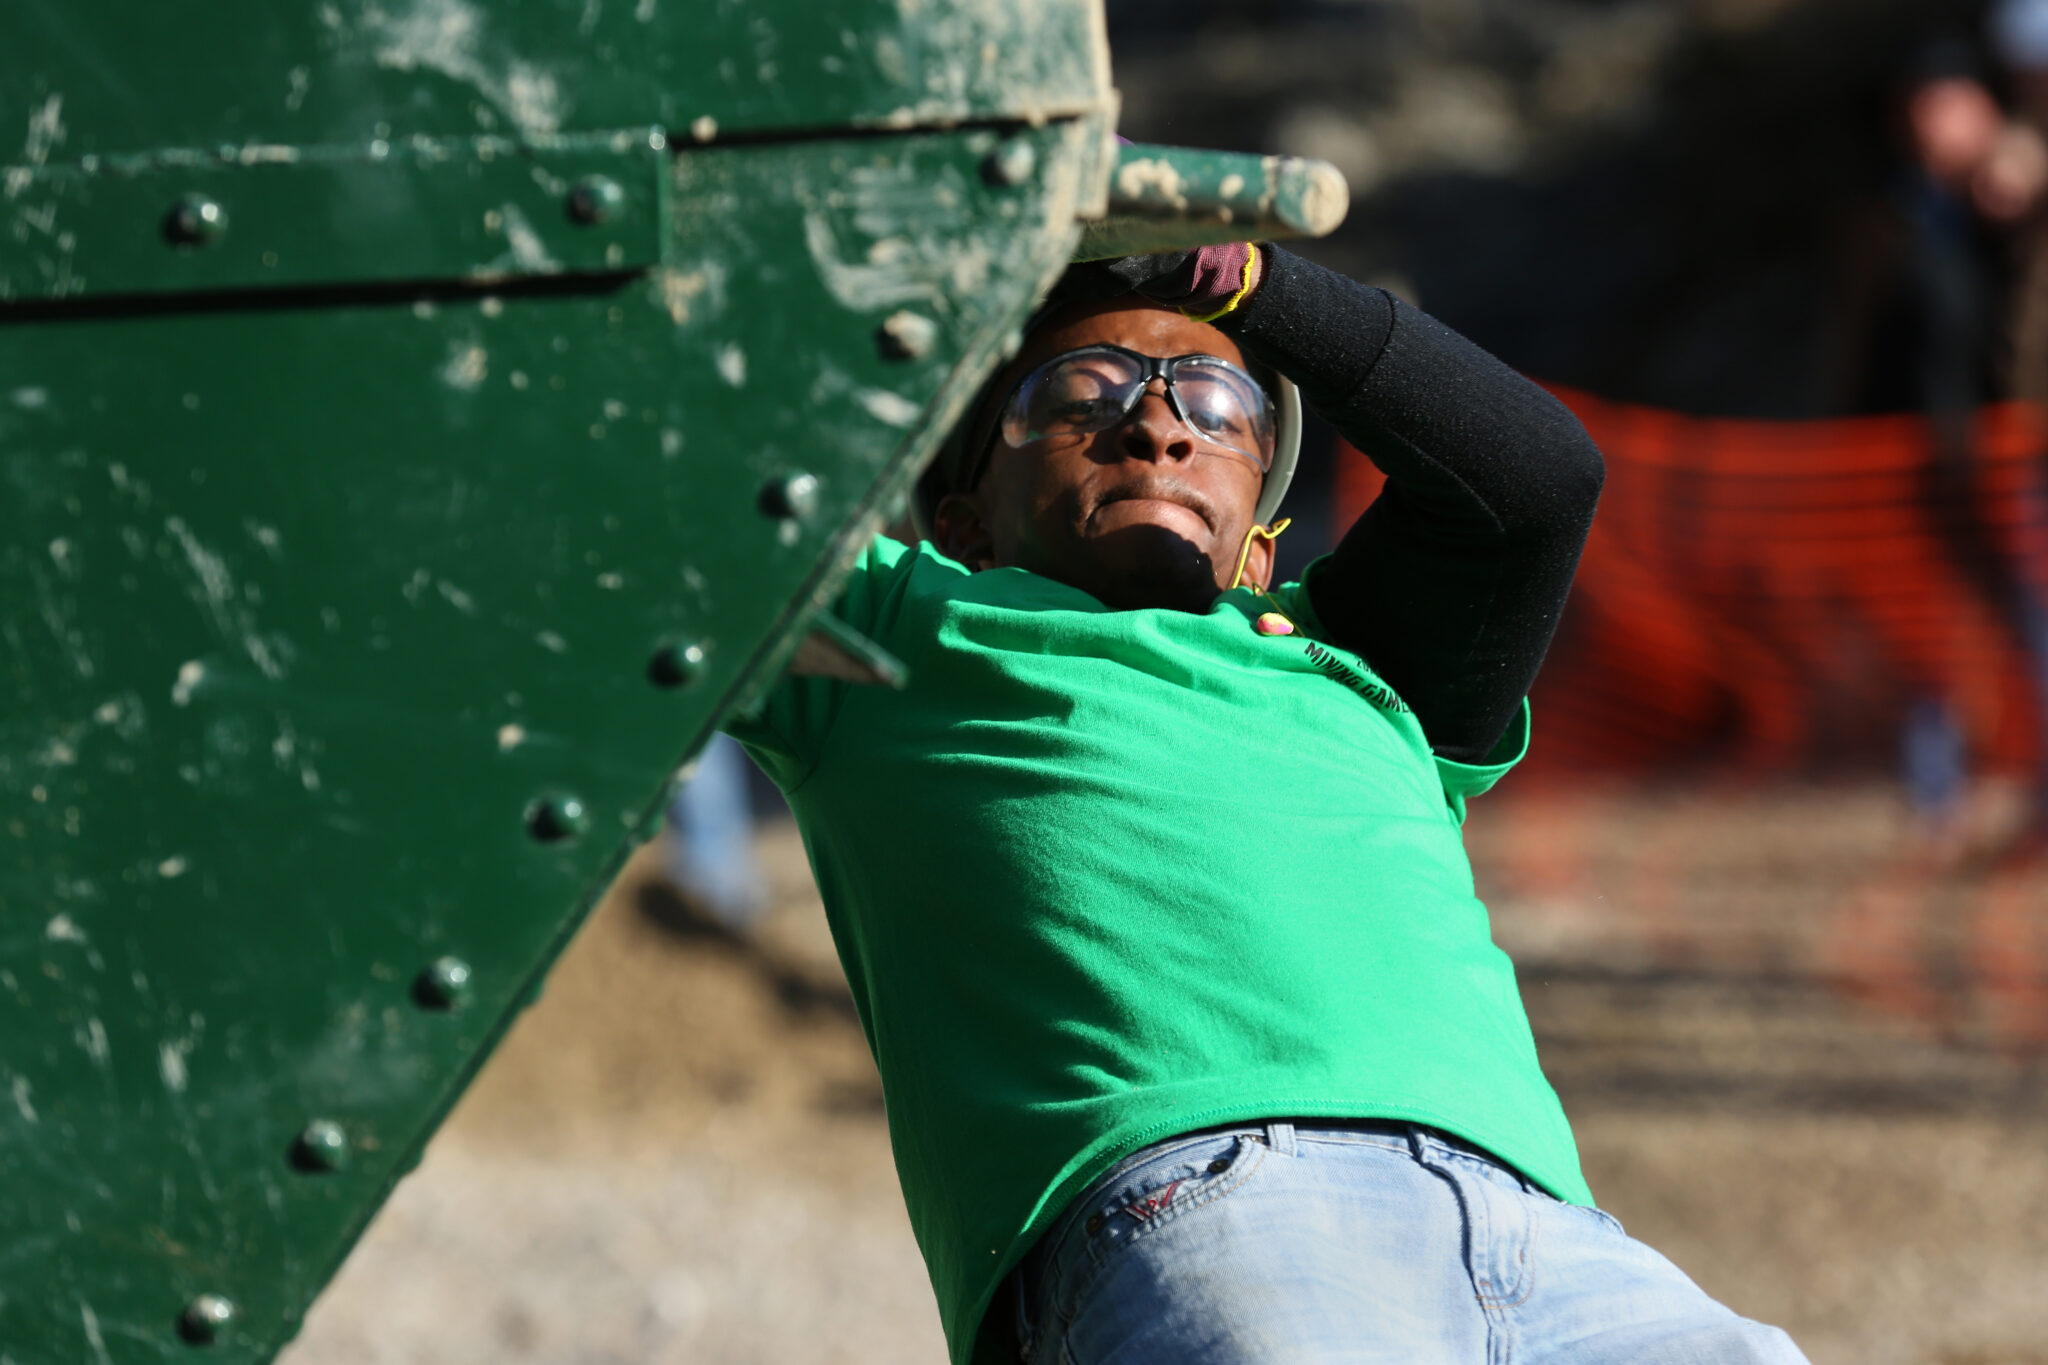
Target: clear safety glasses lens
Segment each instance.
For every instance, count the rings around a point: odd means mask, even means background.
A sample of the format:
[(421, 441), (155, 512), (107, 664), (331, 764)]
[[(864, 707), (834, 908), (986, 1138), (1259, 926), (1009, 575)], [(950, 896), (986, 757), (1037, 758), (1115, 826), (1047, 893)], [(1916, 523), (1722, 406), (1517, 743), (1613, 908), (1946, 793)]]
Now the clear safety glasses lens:
[(1270, 402), (1263, 388), (1243, 369), (1217, 357), (1192, 354), (1161, 361), (1116, 347), (1096, 346), (1056, 356), (1029, 374), (1014, 392), (1002, 415), (1002, 436), (1015, 447), (1049, 437), (1093, 434), (1116, 426), (1128, 416), (1155, 375), (1165, 377), (1170, 405), (1189, 430), (1204, 442), (1250, 460), (1263, 472), (1271, 466), (1275, 427)]

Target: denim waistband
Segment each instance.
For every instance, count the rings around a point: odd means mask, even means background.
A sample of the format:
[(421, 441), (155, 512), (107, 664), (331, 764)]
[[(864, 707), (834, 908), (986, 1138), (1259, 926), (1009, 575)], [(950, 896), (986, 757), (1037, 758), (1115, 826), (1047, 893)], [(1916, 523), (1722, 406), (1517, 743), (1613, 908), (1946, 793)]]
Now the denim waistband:
[(1360, 1142), (1408, 1151), (1420, 1161), (1431, 1147), (1492, 1167), (1514, 1184), (1535, 1188), (1522, 1174), (1486, 1150), (1442, 1130), (1425, 1125), (1396, 1120), (1299, 1117), (1227, 1123), (1189, 1131), (1156, 1141), (1124, 1157), (1082, 1191), (1048, 1230), (1044, 1242), (1059, 1238), (1070, 1224), (1085, 1216), (1084, 1209), (1136, 1168), (1166, 1156), (1179, 1147), (1227, 1138), (1250, 1138), (1262, 1142), (1277, 1155), (1295, 1156), (1302, 1142)]

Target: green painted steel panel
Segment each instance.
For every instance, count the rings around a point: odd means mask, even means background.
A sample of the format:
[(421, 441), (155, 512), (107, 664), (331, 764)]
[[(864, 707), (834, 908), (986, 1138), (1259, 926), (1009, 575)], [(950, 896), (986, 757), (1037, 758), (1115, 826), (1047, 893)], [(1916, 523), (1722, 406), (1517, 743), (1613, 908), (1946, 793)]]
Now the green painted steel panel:
[(275, 0), (269, 4), (138, 5), (129, 0), (7, 0), (0, 41), (33, 61), (0, 59), (0, 164), (33, 164), (170, 147), (347, 144), (412, 136), (491, 133), (543, 137), (569, 131), (659, 125), (681, 137), (849, 127), (903, 128), (975, 121), (1036, 120), (1102, 111), (1108, 90), (1108, 60), (1099, 3), (1073, 0), (737, 0)]
[[(0, 1349), (10, 1361), (266, 1360), (283, 1340), (656, 811), (667, 774), (727, 708), (773, 677), (845, 561), (870, 535), (1072, 247), (1107, 178), (1107, 114), (1051, 124), (692, 148), (673, 157), (667, 262), (642, 274), (504, 286), (220, 296), (197, 308), (0, 309), (0, 1173)], [(464, 999), (439, 1008), (432, 965), (452, 957), (469, 967)], [(180, 1335), (181, 1313), (231, 1302), (206, 1348)]]
[(497, 137), (425, 138), (342, 147), (249, 146), (222, 153), (161, 152), (21, 169), (10, 184), (12, 223), (0, 227), (0, 301), (454, 279), (503, 279), (552, 274), (623, 272), (658, 264), (666, 240), (669, 157), (661, 131), (644, 128), (531, 142)]

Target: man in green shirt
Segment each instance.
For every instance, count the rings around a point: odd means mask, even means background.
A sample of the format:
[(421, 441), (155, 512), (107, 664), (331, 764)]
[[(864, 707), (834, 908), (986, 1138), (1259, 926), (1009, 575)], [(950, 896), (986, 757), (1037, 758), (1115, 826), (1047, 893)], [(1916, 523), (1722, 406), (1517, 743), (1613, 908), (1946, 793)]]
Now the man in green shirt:
[[(884, 1089), (898, 1170), (955, 1362), (1798, 1361), (1783, 1335), (1735, 1317), (1591, 1207), (1564, 1115), (1540, 1071), (1509, 963), (1492, 942), (1459, 837), (1465, 806), (1519, 758), (1529, 734), (1524, 696), (1556, 622), (1601, 483), (1599, 455), (1555, 401), (1425, 315), (1275, 248), (1238, 245), (1071, 271), (919, 489), (926, 544), (875, 542), (834, 611), (906, 661), (912, 681), (901, 693), (793, 676), (733, 730), (785, 792), (798, 819)], [(1390, 476), (1383, 498), (1300, 583), (1272, 586), (1274, 515), (1298, 438), (1283, 376)]]

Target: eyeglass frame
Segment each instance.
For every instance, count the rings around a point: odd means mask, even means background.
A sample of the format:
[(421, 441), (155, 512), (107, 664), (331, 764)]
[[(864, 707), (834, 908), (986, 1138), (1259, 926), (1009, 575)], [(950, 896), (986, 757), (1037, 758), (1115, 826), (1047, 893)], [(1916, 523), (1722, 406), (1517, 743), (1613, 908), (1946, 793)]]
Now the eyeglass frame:
[[(1113, 430), (1129, 420), (1155, 378), (1165, 380), (1165, 398), (1177, 421), (1198, 440), (1251, 463), (1263, 479), (1274, 470), (1280, 443), (1281, 411), (1268, 387), (1246, 368), (1209, 352), (1191, 352), (1171, 357), (1157, 357), (1110, 342), (1094, 342), (1052, 355), (1021, 376), (992, 411), (977, 462), (970, 468), (964, 486), (974, 487), (985, 472), (998, 437), (1008, 438), (1003, 429), (1011, 409), (1025, 388), (1053, 367), (1078, 355), (1093, 352), (1110, 352), (1140, 363), (1145, 370), (1129, 404), (1114, 421), (1085, 435)], [(1258, 395), (1273, 435), (1263, 461), (1206, 435), (1188, 419), (1177, 391), (1174, 370), (1182, 361), (1200, 360), (1216, 364), (1244, 379)]]
[[(1001, 407), (989, 401), (986, 389), (970, 407), (976, 416), (942, 440), (937, 456), (918, 479), (909, 499), (908, 517), (917, 535), (929, 539), (934, 533), (937, 506), (949, 493), (973, 489), (985, 472), (998, 430)], [(1298, 464), (1302, 431), (1302, 405), (1297, 387), (1283, 374), (1275, 372), (1260, 384), (1275, 405), (1275, 450), (1272, 467), (1263, 480), (1255, 515), (1262, 524), (1274, 519), (1289, 490)], [(970, 449), (978, 456), (970, 466), (959, 457)]]

